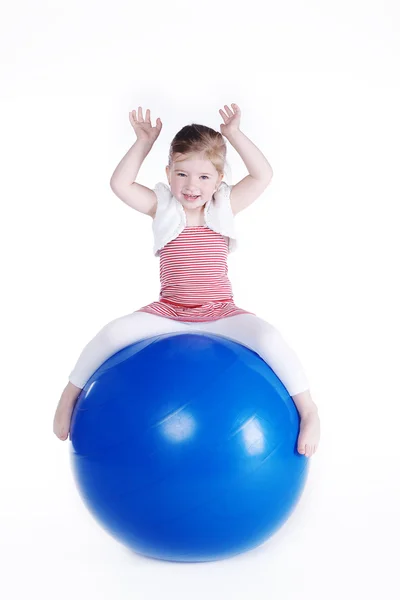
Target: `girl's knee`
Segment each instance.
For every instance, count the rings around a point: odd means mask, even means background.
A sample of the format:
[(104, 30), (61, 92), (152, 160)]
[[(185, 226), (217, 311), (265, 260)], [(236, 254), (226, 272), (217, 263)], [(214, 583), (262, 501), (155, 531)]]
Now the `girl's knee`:
[(125, 316), (119, 317), (106, 324), (100, 331), (98, 335), (103, 338), (106, 343), (113, 345), (117, 344), (129, 331), (129, 324)]
[(247, 319), (243, 324), (243, 330), (254, 340), (260, 340), (260, 342), (267, 342), (270, 344), (281, 344), (283, 340), (282, 336), (278, 330), (271, 324), (264, 320), (256, 316), (250, 315), (251, 319)]
[(266, 350), (273, 353), (279, 354), (281, 350), (288, 348), (288, 344), (285, 341), (281, 333), (272, 325), (266, 322), (261, 321), (253, 326), (248, 332), (246, 336), (247, 338), (255, 347), (261, 351)]

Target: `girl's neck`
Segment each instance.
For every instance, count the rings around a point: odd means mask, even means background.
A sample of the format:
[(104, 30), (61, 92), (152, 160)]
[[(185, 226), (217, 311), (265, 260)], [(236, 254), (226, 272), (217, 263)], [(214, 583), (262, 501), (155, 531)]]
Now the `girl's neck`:
[(204, 211), (204, 207), (203, 206), (201, 212), (193, 214), (193, 211), (186, 211), (185, 209), (186, 219), (186, 225), (189, 226), (201, 226), (205, 225)]

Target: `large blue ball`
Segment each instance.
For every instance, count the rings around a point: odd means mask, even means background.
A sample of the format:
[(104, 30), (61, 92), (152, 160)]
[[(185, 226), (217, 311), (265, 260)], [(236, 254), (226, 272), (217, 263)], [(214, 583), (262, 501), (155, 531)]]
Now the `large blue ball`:
[(261, 544), (283, 524), (293, 510), (305, 484), (309, 461), (296, 450), (299, 425), (297, 409), (283, 384), (257, 353), (224, 337), (199, 332), (166, 334), (146, 339), (125, 348), (107, 360), (87, 382), (76, 404), (71, 423), (72, 465), (79, 490), (86, 504), (103, 527), (123, 544), (144, 555), (170, 561), (207, 561), (221, 559), (246, 551)]

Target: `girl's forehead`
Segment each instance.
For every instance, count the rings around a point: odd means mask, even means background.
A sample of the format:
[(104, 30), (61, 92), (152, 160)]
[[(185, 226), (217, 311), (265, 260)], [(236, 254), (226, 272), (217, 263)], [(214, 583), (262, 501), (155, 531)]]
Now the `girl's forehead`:
[(203, 172), (207, 169), (209, 173), (215, 173), (215, 168), (211, 161), (203, 158), (195, 157), (187, 158), (181, 159), (173, 161), (173, 169), (176, 170), (182, 169), (188, 171), (199, 171)]

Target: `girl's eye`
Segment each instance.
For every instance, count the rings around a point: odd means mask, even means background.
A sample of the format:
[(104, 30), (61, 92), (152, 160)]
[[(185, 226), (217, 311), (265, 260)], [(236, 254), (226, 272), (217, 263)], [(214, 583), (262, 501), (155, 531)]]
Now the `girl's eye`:
[[(179, 176), (180, 175), (187, 176), (183, 173), (180, 172), (176, 174)], [(205, 175), (200, 176), (202, 177), (206, 177), (207, 180), (209, 177)]]

